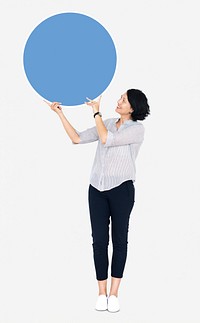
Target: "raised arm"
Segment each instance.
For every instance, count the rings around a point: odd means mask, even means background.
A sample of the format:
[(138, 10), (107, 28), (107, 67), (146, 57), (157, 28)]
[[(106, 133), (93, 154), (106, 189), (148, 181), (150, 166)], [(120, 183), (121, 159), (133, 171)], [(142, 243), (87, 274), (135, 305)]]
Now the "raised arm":
[(61, 110), (59, 113), (58, 111), (58, 115), (68, 135), (74, 144), (78, 144), (80, 142), (80, 138), (76, 131), (73, 127), (69, 122)]
[(62, 109), (60, 105), (60, 102), (56, 102), (50, 103), (44, 100), (44, 102), (45, 102), (49, 105), (52, 110), (56, 112), (60, 119), (63, 125), (65, 130), (70, 138), (74, 144), (78, 144), (80, 142), (80, 138), (76, 131), (73, 127), (69, 122), (65, 116), (62, 111)]
[[(98, 113), (95, 117), (96, 128), (98, 133), (99, 138), (103, 145), (104, 144), (105, 144), (107, 139), (108, 131), (101, 117), (100, 117)], [(97, 101), (90, 100), (92, 99), (87, 98), (88, 101), (89, 99), (89, 102), (84, 102), (88, 105), (92, 107), (93, 111), (94, 114), (98, 112), (99, 112), (100, 103), (101, 99), (102, 96), (101, 95)]]

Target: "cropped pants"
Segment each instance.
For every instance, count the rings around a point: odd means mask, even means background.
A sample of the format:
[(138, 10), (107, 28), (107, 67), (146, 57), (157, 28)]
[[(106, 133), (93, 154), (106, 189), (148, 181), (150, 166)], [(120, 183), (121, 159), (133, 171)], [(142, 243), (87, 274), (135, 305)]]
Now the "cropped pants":
[(104, 280), (108, 278), (108, 269), (109, 261), (108, 256), (109, 234), (109, 225), (111, 221), (112, 252), (111, 271), (111, 277), (122, 278), (127, 256), (128, 235), (129, 221), (130, 215), (134, 204), (135, 196), (135, 188), (132, 180), (129, 180), (116, 187), (106, 191), (99, 191), (90, 184), (88, 194), (90, 216), (93, 244), (92, 242), (93, 250), (93, 254), (97, 280)]

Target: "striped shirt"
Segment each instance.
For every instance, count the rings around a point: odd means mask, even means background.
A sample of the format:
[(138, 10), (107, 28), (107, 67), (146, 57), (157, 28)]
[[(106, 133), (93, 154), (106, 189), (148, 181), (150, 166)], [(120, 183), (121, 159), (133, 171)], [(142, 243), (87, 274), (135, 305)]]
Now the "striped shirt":
[(102, 144), (99, 138), (96, 127), (89, 128), (82, 132), (76, 131), (80, 138), (79, 144), (89, 143), (94, 141), (98, 141), (98, 144), (90, 176), (90, 184), (100, 191), (108, 190), (120, 185), (123, 181), (130, 180), (135, 181), (135, 175), (136, 171), (135, 166), (135, 160), (144, 137), (144, 128), (143, 124), (137, 121), (127, 120), (118, 128), (116, 124), (119, 118), (112, 118), (104, 120), (105, 127), (108, 129), (106, 144)]

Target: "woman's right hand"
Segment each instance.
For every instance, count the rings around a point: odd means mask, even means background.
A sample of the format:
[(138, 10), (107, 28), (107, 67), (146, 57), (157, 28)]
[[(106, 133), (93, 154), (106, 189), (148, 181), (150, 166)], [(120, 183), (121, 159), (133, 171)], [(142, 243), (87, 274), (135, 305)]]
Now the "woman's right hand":
[(47, 104), (48, 104), (51, 109), (57, 113), (61, 112), (62, 110), (61, 105), (60, 107), (61, 102), (51, 102), (53, 103), (48, 102), (45, 100), (43, 101)]

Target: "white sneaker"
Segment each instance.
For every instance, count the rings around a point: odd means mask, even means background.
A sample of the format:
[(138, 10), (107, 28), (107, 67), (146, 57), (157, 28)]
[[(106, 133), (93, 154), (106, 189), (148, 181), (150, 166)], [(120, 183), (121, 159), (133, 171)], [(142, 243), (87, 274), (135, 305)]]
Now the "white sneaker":
[(95, 309), (99, 311), (103, 311), (107, 310), (107, 296), (102, 294), (103, 295), (100, 295), (98, 296), (96, 304)]
[(118, 312), (120, 309), (119, 301), (117, 297), (115, 295), (111, 295), (110, 297), (109, 295), (108, 302), (108, 311), (111, 312)]

